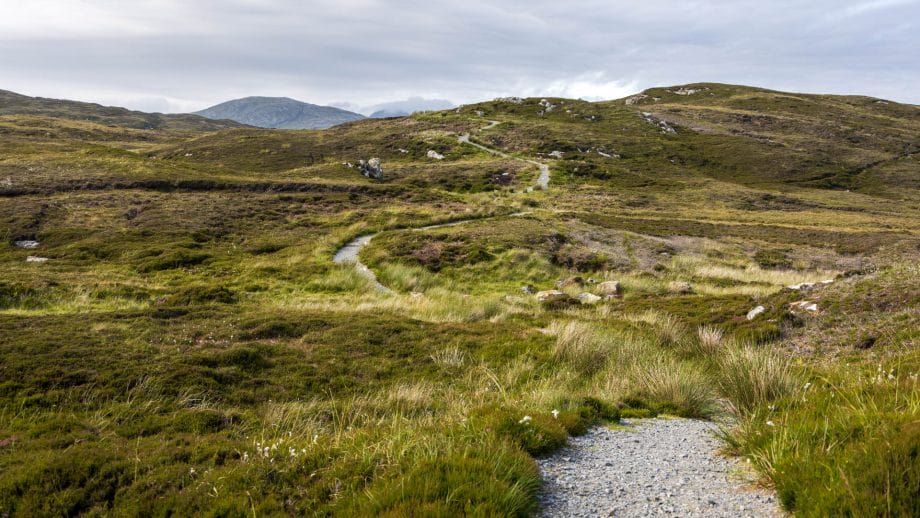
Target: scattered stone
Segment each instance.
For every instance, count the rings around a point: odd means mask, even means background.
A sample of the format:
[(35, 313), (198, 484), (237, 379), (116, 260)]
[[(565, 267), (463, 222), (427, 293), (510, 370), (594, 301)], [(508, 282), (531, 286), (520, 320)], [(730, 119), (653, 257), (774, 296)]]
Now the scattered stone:
[(405, 149), (399, 148), (398, 151), (402, 154), (408, 154), (409, 152), (410, 151)]
[(32, 249), (39, 247), (39, 242), (34, 240), (19, 240), (14, 242), (14, 246), (19, 247), (17, 248)]
[(441, 154), (434, 150), (428, 150), (426, 156), (433, 159), (438, 160), (443, 160), (445, 157)]
[(676, 134), (678, 132), (665, 121), (656, 117), (652, 114), (648, 112), (641, 112), (641, 117), (645, 120), (651, 124), (658, 126), (662, 133)]
[(645, 94), (636, 94), (625, 99), (624, 102), (625, 105), (629, 106), (637, 104), (643, 100), (648, 98), (649, 96)]
[(536, 288), (533, 286), (528, 284), (522, 287), (521, 290), (524, 294), (532, 295), (532, 294), (536, 293)]
[(41, 263), (47, 262), (49, 259), (45, 257), (31, 256), (26, 257), (26, 262)]
[(578, 294), (577, 298), (581, 304), (589, 305), (593, 305), (602, 300), (602, 297), (586, 292)]
[(567, 299), (570, 297), (566, 294), (558, 290), (546, 290), (535, 293), (535, 298), (540, 302), (551, 302), (562, 301)]
[(692, 294), (693, 292), (692, 286), (688, 282), (684, 281), (674, 281), (668, 284), (668, 292), (672, 294), (683, 295)]
[(749, 311), (746, 317), (748, 321), (752, 320), (767, 310), (764, 306), (757, 306)]
[(601, 295), (610, 296), (610, 295), (615, 296), (619, 295), (621, 291), (621, 286), (618, 281), (612, 280), (614, 281), (606, 281), (601, 283), (597, 285), (597, 290)]
[(819, 308), (815, 302), (805, 300), (794, 302), (789, 304), (790, 309), (795, 310), (803, 310), (811, 312), (817, 312)]
[(372, 158), (366, 161), (359, 159), (358, 166), (359, 171), (366, 177), (378, 180), (383, 180), (384, 176), (384, 172), (379, 158)]
[(677, 95), (686, 96), (692, 95), (709, 89), (707, 88), (694, 89), (692, 88), (682, 87), (677, 90), (670, 90), (668, 91)]
[(807, 290), (815, 286), (815, 283), (811, 283), (805, 282), (806, 283), (801, 283), (787, 286), (787, 288), (792, 290), (801, 291)]
[(417, 299), (424, 297), (424, 294), (420, 292), (417, 292), (414, 291), (410, 292), (410, 298)]
[(547, 155), (551, 158), (559, 159), (563, 159), (564, 155), (565, 154), (561, 151), (555, 150), (551, 152)]
[(546, 99), (541, 99), (538, 104), (544, 108), (542, 112), (541, 111), (541, 115), (544, 113), (548, 113), (555, 109), (557, 106), (552, 103)]

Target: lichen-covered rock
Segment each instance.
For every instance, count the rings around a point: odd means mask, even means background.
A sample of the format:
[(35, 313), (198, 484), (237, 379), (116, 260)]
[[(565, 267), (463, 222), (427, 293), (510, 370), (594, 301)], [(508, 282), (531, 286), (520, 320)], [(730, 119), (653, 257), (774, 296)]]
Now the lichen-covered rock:
[(752, 320), (767, 310), (764, 306), (757, 306), (749, 311), (746, 316), (747, 320)]
[(563, 301), (569, 298), (569, 296), (563, 292), (558, 290), (544, 290), (536, 293), (535, 298), (540, 302), (554, 302)]
[(556, 286), (558, 288), (564, 288), (572, 286), (583, 287), (585, 283), (583, 278), (579, 276), (571, 277), (557, 281)]
[(377, 180), (383, 180), (384, 176), (384, 172), (379, 158), (372, 158), (366, 161), (359, 159), (358, 166), (359, 171), (366, 177)]
[(817, 312), (819, 308), (816, 303), (808, 300), (803, 300), (795, 302), (789, 304), (790, 309), (793, 311), (802, 311)]
[(607, 296), (611, 295), (615, 296), (620, 294), (621, 289), (620, 282), (613, 280), (615, 281), (608, 281), (602, 282), (597, 285), (597, 291), (602, 295)]

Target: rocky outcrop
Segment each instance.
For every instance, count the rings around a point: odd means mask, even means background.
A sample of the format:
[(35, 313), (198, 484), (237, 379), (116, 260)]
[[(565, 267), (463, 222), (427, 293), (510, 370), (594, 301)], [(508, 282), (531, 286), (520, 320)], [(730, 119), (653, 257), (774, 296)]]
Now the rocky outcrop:
[(621, 284), (617, 281), (605, 281), (597, 284), (597, 292), (603, 296), (618, 296), (621, 292)]
[(808, 300), (804, 300), (795, 302), (789, 304), (789, 308), (794, 312), (796, 311), (800, 311), (817, 312), (819, 309), (816, 303)]
[(585, 283), (583, 278), (579, 276), (571, 277), (557, 281), (556, 286), (557, 288), (576, 287), (584, 287)]
[(384, 180), (384, 172), (379, 158), (372, 158), (366, 161), (359, 159), (358, 166), (358, 170), (366, 177), (377, 180)]
[(641, 112), (640, 115), (645, 121), (658, 127), (661, 133), (670, 134), (675, 134), (678, 132), (671, 126), (665, 121), (655, 116), (651, 113), (647, 112)]
[(542, 303), (559, 302), (567, 300), (570, 297), (565, 293), (558, 290), (547, 290), (543, 291), (537, 292), (535, 296), (536, 300)]

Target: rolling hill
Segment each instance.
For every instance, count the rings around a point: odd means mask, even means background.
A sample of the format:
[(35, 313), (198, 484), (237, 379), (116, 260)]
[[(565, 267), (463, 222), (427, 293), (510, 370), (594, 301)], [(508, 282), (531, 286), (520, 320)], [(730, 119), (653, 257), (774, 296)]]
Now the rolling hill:
[[(158, 116), (65, 101), (11, 100), (34, 110), (0, 114), (0, 417), (0, 516), (126, 515), (527, 516), (538, 513), (542, 480), (535, 458), (547, 457), (594, 426), (664, 415), (720, 421), (725, 452), (744, 457), (789, 512), (804, 516), (915, 516), (920, 478), (920, 347), (920, 108), (868, 97), (790, 93), (736, 85), (702, 83), (649, 89), (629, 98), (600, 102), (555, 98), (506, 98), (395, 119), (363, 119), (321, 130), (280, 131), (186, 116)], [(378, 157), (384, 179), (367, 178), (358, 163)]]
[(92, 103), (27, 96), (0, 89), (0, 115), (27, 115), (88, 122), (134, 129), (151, 130), (171, 130), (189, 132), (213, 131), (241, 126), (241, 124), (226, 120), (216, 121), (196, 115), (148, 113), (130, 110), (118, 107), (108, 107)]

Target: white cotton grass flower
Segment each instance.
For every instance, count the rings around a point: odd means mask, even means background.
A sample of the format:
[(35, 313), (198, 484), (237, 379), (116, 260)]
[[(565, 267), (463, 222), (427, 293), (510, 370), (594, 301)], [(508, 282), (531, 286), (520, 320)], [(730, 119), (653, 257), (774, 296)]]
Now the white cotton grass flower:
[(532, 420), (531, 416), (527, 415), (524, 415), (520, 421), (519, 419), (519, 424), (527, 424)]
[(561, 412), (557, 409), (553, 409), (551, 413), (554, 419), (557, 419), (560, 413)]

